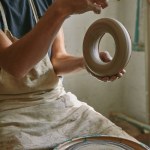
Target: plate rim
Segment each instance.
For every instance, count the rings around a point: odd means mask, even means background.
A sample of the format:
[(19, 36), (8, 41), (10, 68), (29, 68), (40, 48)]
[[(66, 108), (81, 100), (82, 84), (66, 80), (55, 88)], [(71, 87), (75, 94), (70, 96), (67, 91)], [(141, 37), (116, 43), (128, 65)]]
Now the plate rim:
[(64, 142), (58, 145), (53, 149), (56, 150), (66, 150), (64, 149), (68, 148), (74, 144), (76, 144), (80, 142), (89, 141), (87, 140), (91, 141), (96, 139), (97, 140), (104, 141), (113, 142), (117, 144), (118, 143), (123, 144), (135, 149), (138, 148), (138, 150), (150, 150), (150, 148), (144, 144), (139, 142), (140, 143), (135, 142), (131, 140), (126, 139), (121, 137), (112, 136), (102, 135), (86, 135), (88, 136), (75, 137)]

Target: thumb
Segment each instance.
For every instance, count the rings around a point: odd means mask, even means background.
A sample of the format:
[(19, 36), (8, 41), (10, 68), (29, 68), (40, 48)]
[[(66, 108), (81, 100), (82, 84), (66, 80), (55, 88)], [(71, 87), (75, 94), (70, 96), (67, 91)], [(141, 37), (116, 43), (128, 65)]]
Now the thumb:
[(110, 62), (112, 59), (111, 54), (110, 56), (109, 52), (105, 51), (104, 52), (100, 52), (99, 56), (100, 54), (100, 59), (104, 62)]
[(99, 14), (101, 13), (101, 5), (99, 5), (96, 3), (94, 3), (89, 0), (88, 1), (88, 7), (90, 11), (91, 9), (94, 13)]

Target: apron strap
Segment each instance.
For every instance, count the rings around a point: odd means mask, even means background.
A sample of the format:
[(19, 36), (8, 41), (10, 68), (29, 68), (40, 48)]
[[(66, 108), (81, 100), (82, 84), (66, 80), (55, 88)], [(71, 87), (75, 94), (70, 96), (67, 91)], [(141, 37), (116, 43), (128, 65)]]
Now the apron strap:
[(8, 26), (5, 13), (4, 9), (1, 2), (0, 3), (0, 11), (1, 13), (4, 26), (4, 31), (10, 30), (8, 28)]
[[(0, 0), (0, 11), (2, 16), (2, 20), (4, 25), (4, 31), (8, 31), (9, 30), (6, 17), (4, 9)], [(33, 14), (35, 18), (36, 24), (39, 20), (39, 19), (35, 5), (33, 0), (29, 0), (29, 5), (30, 3), (33, 13)]]
[(32, 9), (33, 13), (33, 14), (35, 18), (36, 24), (39, 20), (39, 19), (37, 11), (33, 0), (29, 0), (29, 3)]
[[(8, 38), (13, 42), (14, 42), (18, 39), (14, 37), (9, 30), (7, 21), (4, 9), (0, 0), (0, 11), (2, 18), (2, 19), (4, 26), (4, 31)], [(33, 0), (29, 0), (29, 3), (31, 6), (32, 11), (35, 18), (35, 19), (36, 24), (39, 20), (36, 8), (34, 3)]]

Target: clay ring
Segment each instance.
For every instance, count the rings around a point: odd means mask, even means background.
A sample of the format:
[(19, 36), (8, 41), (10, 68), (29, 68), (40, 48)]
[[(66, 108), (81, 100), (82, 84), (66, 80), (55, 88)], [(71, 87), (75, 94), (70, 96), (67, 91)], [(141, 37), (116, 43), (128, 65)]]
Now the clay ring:
[[(131, 40), (129, 35), (126, 29), (123, 25), (123, 24), (118, 21), (114, 19), (108, 18), (103, 18), (94, 22), (88, 29), (84, 37), (83, 44), (83, 55), (85, 62), (86, 68), (93, 74), (100, 77), (109, 76), (115, 75), (125, 67), (129, 61), (131, 54)], [(99, 42), (102, 38), (105, 33), (109, 33), (113, 38), (115, 42), (116, 48), (115, 53), (113, 58), (111, 62), (106, 63), (101, 60), (99, 56), (98, 44)]]

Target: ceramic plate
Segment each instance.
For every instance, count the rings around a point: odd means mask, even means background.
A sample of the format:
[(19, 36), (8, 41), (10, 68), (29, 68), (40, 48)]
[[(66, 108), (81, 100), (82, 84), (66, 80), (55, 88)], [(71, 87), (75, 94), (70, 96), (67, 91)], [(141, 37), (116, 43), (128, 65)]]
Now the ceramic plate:
[(129, 140), (121, 138), (114, 137), (102, 136), (95, 136), (91, 137), (83, 137), (75, 138), (64, 143), (59, 145), (59, 146), (54, 149), (55, 150), (150, 150), (148, 147), (142, 144), (139, 144)]

